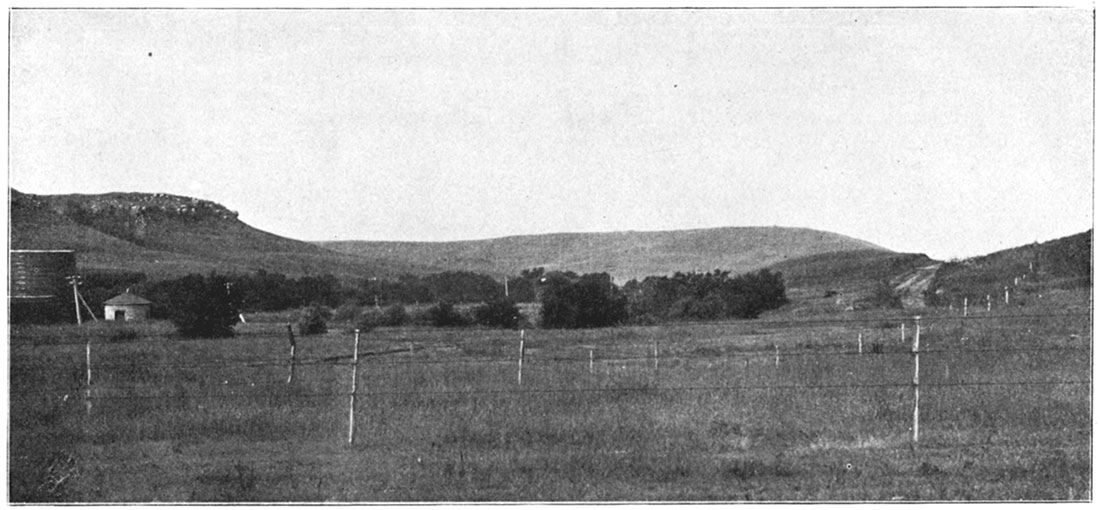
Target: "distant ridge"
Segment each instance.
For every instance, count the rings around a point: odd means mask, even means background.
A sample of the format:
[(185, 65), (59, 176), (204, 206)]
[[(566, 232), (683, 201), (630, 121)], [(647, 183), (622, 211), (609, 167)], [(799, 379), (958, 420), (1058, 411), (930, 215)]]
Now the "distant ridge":
[(155, 279), (210, 272), (247, 273), (262, 270), (295, 276), (332, 274), (349, 283), (371, 277), (393, 278), (405, 273), (419, 275), (447, 271), (470, 271), (497, 276), (516, 275), (525, 268), (610, 273), (618, 282), (677, 272), (721, 270), (742, 273), (813, 255), (848, 252), (894, 253), (874, 244), (839, 234), (804, 228), (776, 227), (732, 227), (646, 232), (560, 233), (453, 242), (387, 242), (365, 241), (306, 242), (270, 234), (241, 222), (234, 211), (214, 202), (171, 194), (125, 193), (50, 195), (25, 194), (13, 189), (10, 193), (11, 226), (9, 242), (13, 249), (75, 249), (78, 253), (78, 264), (84, 270), (141, 271)]
[(891, 252), (874, 244), (839, 234), (804, 228), (776, 227), (723, 227), (717, 228), (647, 232), (565, 233), (513, 236), (482, 240), (442, 242), (332, 241), (314, 243), (331, 250), (376, 259), (400, 260), (421, 265), (494, 274), (517, 274), (524, 268), (543, 267), (549, 270), (571, 270), (579, 273), (608, 272), (619, 282), (681, 271), (707, 271), (718, 269), (739, 273), (763, 268), (787, 260), (816, 254), (860, 250)]
[(312, 244), (282, 237), (256, 229), (240, 221), (236, 213), (214, 202), (168, 194), (126, 193), (51, 195), (33, 195), (10, 189), (10, 249), (72, 249), (77, 251), (78, 266), (83, 270), (144, 272), (153, 279), (175, 277), (193, 273), (249, 273), (262, 270), (295, 276), (332, 274), (345, 280), (375, 276), (394, 276), (406, 272), (420, 272), (431, 270), (398, 262), (373, 260), (331, 251)]

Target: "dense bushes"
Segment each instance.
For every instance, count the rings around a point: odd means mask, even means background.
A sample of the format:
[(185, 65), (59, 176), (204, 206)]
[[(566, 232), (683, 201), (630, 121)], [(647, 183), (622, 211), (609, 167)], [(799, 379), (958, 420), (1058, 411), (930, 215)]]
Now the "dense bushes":
[(303, 336), (312, 335), (323, 334), (327, 332), (327, 321), (332, 318), (332, 311), (328, 308), (322, 305), (315, 303), (304, 310), (297, 324), (299, 334)]
[(586, 274), (578, 277), (573, 273), (565, 273), (553, 272), (541, 280), (542, 326), (548, 328), (586, 328), (611, 326), (625, 321), (627, 317), (627, 301), (618, 288), (612, 284), (610, 276), (606, 273)]
[(239, 293), (230, 283), (227, 277), (213, 273), (206, 277), (194, 274), (164, 283), (160, 286), (157, 298), (158, 302), (164, 303), (169, 318), (184, 336), (208, 338), (227, 337), (234, 335), (233, 326), (238, 322), (241, 301)]
[(455, 309), (453, 304), (448, 302), (441, 302), (428, 309), (425, 315), (429, 324), (435, 327), (460, 327), (469, 325), (470, 321)]
[(502, 299), (500, 300), (495, 300), (477, 307), (473, 310), (474, 322), (482, 326), (506, 328), (511, 329), (515, 328), (519, 325), (521, 317), (520, 312), (514, 301)]
[(731, 318), (756, 318), (764, 311), (777, 308), (787, 303), (782, 274), (765, 269), (731, 278), (728, 271), (715, 271), (708, 273), (676, 273), (672, 276), (649, 277), (641, 282), (632, 280), (623, 287), (628, 296), (630, 316), (636, 320), (648, 322), (656, 320), (709, 320)]
[[(503, 287), (489, 277), (460, 272), (441, 273), (423, 279), (406, 275), (396, 283), (371, 279), (368, 290), (410, 292), (403, 297), (432, 297), (438, 292), (470, 302), (482, 295), (491, 295), (466, 314), (461, 313), (450, 300), (443, 300), (412, 318), (400, 301), (391, 303), (384, 310), (377, 306), (364, 311), (332, 275), (294, 280), (260, 271), (253, 276), (233, 278), (215, 275), (206, 278), (196, 275), (150, 285), (145, 289), (156, 304), (154, 311), (170, 316), (184, 334), (195, 336), (229, 336), (246, 297), (259, 307), (286, 306), (308, 296), (316, 296), (297, 323), (301, 335), (325, 333), (327, 321), (353, 322), (363, 329), (382, 326), (396, 327), (412, 323), (441, 327), (460, 327), (475, 324), (488, 327), (516, 328), (524, 322), (515, 298), (504, 298)], [(754, 318), (766, 310), (778, 308), (787, 302), (782, 274), (766, 270), (730, 277), (728, 270), (708, 273), (685, 273), (629, 281), (621, 290), (607, 273), (577, 275), (572, 272), (544, 272), (541, 268), (524, 271), (520, 279), (511, 279), (518, 294), (541, 301), (540, 326), (548, 328), (586, 328), (611, 326), (629, 321), (646, 325), (668, 320), (710, 320), (732, 318)], [(331, 306), (336, 300), (344, 303), (333, 312)]]

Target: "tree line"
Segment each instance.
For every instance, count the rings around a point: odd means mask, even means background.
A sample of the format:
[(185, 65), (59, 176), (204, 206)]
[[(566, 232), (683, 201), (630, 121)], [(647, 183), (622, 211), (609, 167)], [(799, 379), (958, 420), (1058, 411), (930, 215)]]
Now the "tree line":
[[(522, 322), (517, 302), (540, 302), (542, 314), (537, 324), (545, 328), (589, 328), (631, 323), (739, 318), (748, 319), (787, 303), (782, 275), (767, 269), (735, 276), (726, 271), (655, 276), (617, 286), (608, 273), (579, 274), (569, 271), (547, 271), (543, 268), (531, 268), (508, 280), (508, 296), (501, 281), (486, 275), (462, 271), (451, 271), (422, 276), (404, 275), (394, 279), (364, 278), (348, 286), (332, 275), (293, 277), (261, 270), (246, 275), (194, 274), (172, 280), (149, 282), (142, 273), (93, 273), (86, 276), (84, 295), (95, 305), (128, 288), (154, 302), (153, 317), (173, 320), (183, 334), (193, 336), (221, 336), (229, 334), (241, 313), (305, 308), (300, 328), (305, 332), (321, 332), (334, 312), (364, 328), (415, 323), (449, 327), (475, 325), (516, 328)], [(422, 304), (431, 306), (415, 318), (404, 307)], [(457, 303), (481, 303), (462, 312), (453, 305)]]

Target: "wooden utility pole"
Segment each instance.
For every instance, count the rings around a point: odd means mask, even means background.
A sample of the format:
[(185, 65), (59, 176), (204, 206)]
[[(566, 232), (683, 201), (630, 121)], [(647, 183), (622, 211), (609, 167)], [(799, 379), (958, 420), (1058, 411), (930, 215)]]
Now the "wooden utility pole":
[(354, 443), (355, 429), (355, 412), (356, 402), (357, 380), (357, 371), (359, 358), (358, 353), (360, 331), (356, 328), (354, 345), (352, 371), (352, 379), (349, 410), (349, 417), (348, 440), (349, 444)]
[(72, 275), (67, 278), (72, 287), (73, 291), (74, 309), (76, 321), (78, 325), (82, 324), (82, 319), (80, 309), (80, 299), (77, 287), (80, 282), (80, 275)]
[(919, 444), (919, 416), (920, 392), (919, 385), (920, 365), (919, 361), (920, 345), (920, 317), (916, 316), (915, 332), (912, 347), (912, 351), (914, 362), (913, 386), (914, 402), (913, 414), (912, 437), (912, 443), (915, 448)]

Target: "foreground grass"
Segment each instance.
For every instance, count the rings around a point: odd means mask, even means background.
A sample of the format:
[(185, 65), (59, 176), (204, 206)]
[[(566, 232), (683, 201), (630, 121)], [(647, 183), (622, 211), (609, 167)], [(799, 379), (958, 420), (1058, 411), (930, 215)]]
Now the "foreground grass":
[[(1091, 498), (1091, 383), (1090, 357), (1090, 319), (1022, 317), (965, 321), (932, 316), (923, 321), (921, 444), (911, 445), (912, 363), (895, 317), (866, 314), (849, 317), (862, 322), (816, 322), (794, 325), (762, 322), (625, 328), (594, 331), (527, 331), (523, 385), (517, 384), (518, 333), (488, 330), (383, 329), (362, 335), (355, 445), (347, 444), (351, 336), (337, 327), (323, 337), (300, 338), (295, 384), (287, 384), (287, 345), (282, 324), (249, 323), (237, 338), (220, 341), (183, 341), (151, 325), (136, 338), (108, 328), (94, 334), (92, 410), (85, 409), (82, 388), (85, 330), (60, 328), (14, 331), (12, 342), (10, 495), (13, 501), (149, 502), (158, 501), (690, 501), (1057, 500)], [(880, 354), (857, 354), (859, 335), (867, 348), (878, 343)], [(35, 339), (52, 338), (53, 345), (34, 347)]]

